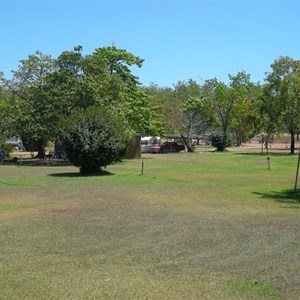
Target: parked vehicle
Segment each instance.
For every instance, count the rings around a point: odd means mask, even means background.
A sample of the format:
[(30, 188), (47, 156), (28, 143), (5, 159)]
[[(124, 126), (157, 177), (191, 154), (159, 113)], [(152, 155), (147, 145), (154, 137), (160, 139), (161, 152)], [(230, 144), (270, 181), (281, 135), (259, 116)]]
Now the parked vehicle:
[(161, 144), (161, 142), (160, 137), (142, 137), (141, 140), (141, 151), (142, 153), (146, 153), (149, 152), (150, 147), (155, 146), (157, 146)]
[(149, 148), (149, 152), (152, 153), (170, 153), (174, 152), (178, 153), (181, 151), (185, 150), (185, 149), (184, 145), (181, 145), (175, 142), (164, 142), (163, 144), (156, 146), (152, 146)]
[(20, 138), (16, 137), (12, 137), (10, 138), (5, 140), (5, 144), (9, 144), (13, 146), (15, 149), (16, 150), (23, 150), (24, 148), (23, 144)]

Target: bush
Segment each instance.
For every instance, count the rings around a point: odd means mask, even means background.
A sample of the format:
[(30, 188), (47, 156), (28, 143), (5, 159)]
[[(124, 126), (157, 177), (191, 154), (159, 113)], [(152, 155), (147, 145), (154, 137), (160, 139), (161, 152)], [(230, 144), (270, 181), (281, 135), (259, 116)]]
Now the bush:
[(15, 148), (12, 144), (6, 143), (2, 145), (2, 149), (4, 153), (4, 156), (8, 158), (8, 156), (9, 158), (11, 151), (12, 153)]
[(133, 132), (129, 128), (127, 121), (119, 114), (114, 113), (103, 108), (97, 108), (93, 107), (86, 110), (78, 111), (66, 120), (62, 126), (62, 131), (61, 140), (68, 158), (72, 164), (80, 168), (80, 173), (91, 173), (100, 172), (102, 168), (120, 159), (121, 154), (125, 152)]
[(213, 146), (217, 148), (217, 151), (224, 151), (226, 148), (231, 146), (233, 142), (232, 139), (232, 135), (227, 135), (225, 143), (224, 143), (223, 139), (223, 135), (221, 134), (214, 134), (211, 136), (212, 146)]

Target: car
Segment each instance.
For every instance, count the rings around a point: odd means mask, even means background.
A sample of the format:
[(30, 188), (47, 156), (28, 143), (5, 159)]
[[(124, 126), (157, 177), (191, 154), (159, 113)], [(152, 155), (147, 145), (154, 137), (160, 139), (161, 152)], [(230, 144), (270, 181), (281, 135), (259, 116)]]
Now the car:
[(184, 145), (179, 144), (175, 142), (165, 142), (160, 145), (156, 146), (152, 146), (149, 148), (149, 152), (152, 153), (170, 153), (175, 152), (179, 153), (181, 151), (185, 150), (185, 149)]

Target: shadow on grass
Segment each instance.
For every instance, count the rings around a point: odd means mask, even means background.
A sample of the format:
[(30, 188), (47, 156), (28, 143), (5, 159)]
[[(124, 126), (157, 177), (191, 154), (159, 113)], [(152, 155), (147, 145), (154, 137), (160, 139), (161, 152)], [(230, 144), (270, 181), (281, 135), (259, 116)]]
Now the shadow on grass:
[(12, 166), (41, 167), (58, 167), (71, 166), (72, 164), (67, 160), (53, 160), (33, 159), (22, 159), (21, 161), (19, 160), (14, 161), (13, 159), (7, 159), (2, 162), (2, 165)]
[(300, 191), (298, 188), (295, 192), (295, 190), (284, 190), (279, 192), (275, 192), (263, 193), (254, 192), (252, 193), (260, 196), (265, 199), (272, 199), (276, 201), (276, 202), (292, 204), (299, 204), (300, 206)]
[(56, 173), (50, 174), (47, 176), (62, 178), (70, 178), (93, 177), (97, 177), (110, 176), (115, 174), (107, 171), (99, 171), (101, 172), (93, 173), (86, 173), (74, 172), (60, 173)]
[(266, 157), (270, 156), (283, 157), (291, 156), (295, 155), (295, 156), (299, 154), (294, 153), (296, 154), (284, 153), (268, 153), (270, 154), (265, 153), (261, 154), (263, 153), (259, 153), (243, 152), (235, 152), (234, 154), (238, 155), (251, 156), (255, 156)]

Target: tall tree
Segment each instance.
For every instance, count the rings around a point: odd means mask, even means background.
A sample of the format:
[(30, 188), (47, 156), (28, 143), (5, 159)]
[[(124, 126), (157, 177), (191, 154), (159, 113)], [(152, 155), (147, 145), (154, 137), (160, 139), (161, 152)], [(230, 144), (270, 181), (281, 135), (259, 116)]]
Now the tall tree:
[(194, 151), (191, 144), (193, 134), (194, 135), (199, 135), (204, 132), (208, 124), (202, 109), (203, 105), (203, 101), (200, 97), (201, 92), (201, 88), (199, 84), (191, 79), (186, 82), (179, 81), (174, 87), (174, 99), (176, 104), (177, 102), (178, 117), (176, 118), (177, 122), (177, 133), (181, 135), (186, 147), (190, 153)]
[(204, 133), (211, 124), (211, 118), (207, 115), (206, 111), (205, 102), (203, 98), (199, 97), (189, 97), (183, 105), (182, 110), (183, 116), (182, 121), (182, 125), (183, 131), (186, 135), (186, 139), (184, 139), (188, 152), (193, 152), (193, 148), (190, 143), (193, 135), (199, 136)]
[(25, 59), (21, 60), (18, 70), (14, 71), (12, 80), (6, 80), (3, 76), (1, 79), (2, 83), (12, 90), (18, 97), (14, 104), (16, 113), (14, 132), (21, 136), (28, 148), (38, 148), (38, 156), (43, 158), (44, 148), (48, 140), (57, 137), (59, 133), (58, 123), (62, 119), (70, 116), (74, 110), (81, 108), (86, 109), (92, 106), (101, 106), (108, 107), (122, 118), (126, 118), (130, 127), (137, 132), (153, 132), (157, 129), (152, 120), (152, 111), (149, 105), (147, 96), (141, 88), (138, 78), (131, 73), (131, 66), (141, 67), (143, 60), (124, 50), (113, 47), (97, 48), (92, 55), (82, 56), (82, 46), (76, 46), (73, 51), (65, 51), (55, 60), (39, 51)]
[(91, 55), (87, 55), (84, 61), (83, 68), (84, 75), (91, 85), (95, 87), (98, 103), (105, 105), (109, 105), (113, 107), (117, 113), (125, 114), (126, 117), (134, 130), (143, 134), (148, 133), (155, 133), (158, 129), (152, 121), (153, 111), (149, 105), (149, 101), (147, 95), (143, 90), (137, 76), (133, 75), (130, 68), (134, 66), (141, 68), (143, 59), (130, 53), (123, 49), (119, 49), (114, 46), (109, 47), (97, 48)]
[(50, 55), (45, 55), (40, 51), (36, 51), (35, 54), (29, 55), (27, 59), (21, 60), (18, 68), (16, 71), (12, 71), (13, 77), (10, 81), (1, 76), (1, 83), (8, 89), (13, 92), (16, 96), (13, 100), (10, 105), (14, 110), (9, 112), (13, 115), (14, 121), (10, 128), (11, 133), (21, 137), (25, 146), (29, 149), (36, 148), (38, 149), (38, 154), (41, 158), (44, 154), (44, 147), (51, 134), (53, 126), (53, 117), (54, 115), (50, 98), (46, 87), (47, 75), (53, 71), (54, 67), (54, 61)]
[(229, 135), (230, 132), (236, 132), (237, 144), (239, 144), (247, 139), (249, 132), (253, 132), (255, 125), (256, 112), (253, 102), (255, 94), (254, 91), (254, 85), (250, 80), (250, 75), (243, 71), (234, 76), (229, 74), (229, 83), (228, 85), (215, 79), (207, 80), (202, 87), (202, 96), (206, 101), (206, 109), (208, 114), (210, 114), (211, 122), (215, 127), (221, 131), (219, 139), (218, 148), (219, 151), (224, 151), (228, 143)]
[(233, 106), (234, 102), (234, 96), (233, 98), (230, 92), (230, 89), (225, 83), (221, 82), (214, 78), (206, 81), (203, 87), (203, 96), (207, 99), (206, 103), (208, 104), (209, 110), (212, 113), (211, 118), (213, 121), (214, 119), (221, 131), (221, 142), (218, 148), (219, 151), (225, 151), (228, 141), (228, 133)]
[(274, 108), (273, 113), (277, 118), (279, 122), (277, 124), (282, 126), (288, 130), (291, 136), (290, 153), (293, 154), (295, 150), (295, 135), (299, 129), (300, 121), (300, 90), (297, 80), (297, 72), (298, 64), (291, 58), (287, 56), (281, 56), (271, 64), (272, 72), (267, 73), (266, 80), (264, 98)]
[[(148, 103), (152, 109), (153, 115), (153, 122), (157, 124), (160, 129), (157, 133), (162, 134), (166, 132), (170, 132), (167, 123), (168, 119), (172, 124), (172, 118), (165, 117), (171, 115), (167, 111), (169, 107), (167, 104), (172, 97), (173, 90), (168, 87), (159, 87), (156, 83), (152, 83), (148, 86), (143, 86), (142, 89), (146, 94), (148, 98)], [(174, 126), (170, 126), (171, 128)]]
[(256, 101), (260, 94), (259, 93), (260, 89), (255, 84), (251, 82), (250, 75), (245, 72), (246, 71), (242, 71), (237, 73), (235, 76), (229, 75), (230, 83), (230, 89), (233, 100), (234, 99), (231, 122), (230, 126), (231, 130), (235, 133), (236, 141), (236, 145), (239, 146), (244, 142), (247, 142), (256, 132), (256, 126), (258, 119), (258, 113), (256, 109)]

